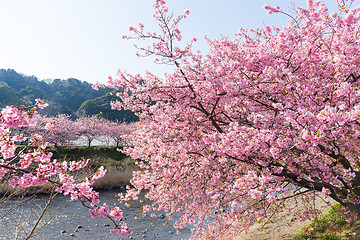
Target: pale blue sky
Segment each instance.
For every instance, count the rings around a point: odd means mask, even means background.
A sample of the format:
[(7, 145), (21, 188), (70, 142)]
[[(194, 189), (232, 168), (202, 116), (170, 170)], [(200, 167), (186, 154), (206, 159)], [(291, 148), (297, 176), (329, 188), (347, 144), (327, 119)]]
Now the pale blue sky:
[[(151, 30), (155, 30), (156, 26), (153, 17), (152, 0), (0, 0), (0, 68), (11, 68), (26, 75), (33, 75), (41, 79), (52, 79), (57, 78), (66, 79), (72, 77), (93, 83), (98, 81), (104, 83), (109, 75), (115, 76), (118, 69), (124, 69), (131, 73), (143, 73), (146, 69), (155, 73), (160, 74), (171, 69), (160, 65), (153, 64), (151, 59), (137, 58), (133, 40), (123, 40), (121, 35), (128, 34), (128, 26), (135, 26), (140, 22)], [(200, 40), (194, 47), (206, 51), (207, 47), (203, 38), (206, 33), (211, 39), (222, 35), (232, 38), (240, 27), (251, 28), (262, 27), (264, 23), (273, 24), (280, 27), (286, 24), (288, 18), (283, 15), (268, 15), (263, 8), (264, 4), (273, 5), (279, 5), (284, 8), (291, 6), (290, 1), (280, 0), (167, 0), (169, 10), (181, 14), (185, 9), (190, 9), (190, 15), (180, 26), (185, 41), (194, 36)], [(336, 0), (326, 0), (334, 10)], [(305, 5), (305, 0), (292, 1), (299, 5)]]

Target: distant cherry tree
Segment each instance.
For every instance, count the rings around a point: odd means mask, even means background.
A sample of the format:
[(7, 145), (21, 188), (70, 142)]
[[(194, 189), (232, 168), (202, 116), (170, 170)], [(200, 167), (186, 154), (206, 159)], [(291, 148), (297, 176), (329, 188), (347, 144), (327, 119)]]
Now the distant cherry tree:
[(75, 120), (74, 124), (77, 131), (80, 136), (84, 137), (87, 143), (88, 148), (89, 147), (91, 146), (91, 142), (96, 139), (99, 139), (100, 136), (102, 136), (106, 135), (106, 130), (105, 132), (107, 121), (107, 120), (100, 118), (96, 116), (83, 116)]
[(135, 130), (136, 123), (128, 123), (116, 121), (106, 121), (106, 123), (102, 125), (104, 129), (105, 133), (105, 137), (108, 141), (116, 144), (116, 147), (120, 147), (118, 146), (123, 145), (127, 142), (126, 141), (125, 137), (131, 133)]
[[(69, 115), (60, 114), (53, 117), (49, 117), (38, 115), (36, 120), (37, 124), (29, 127), (29, 131), (35, 133), (41, 134), (44, 138), (46, 142), (54, 144), (55, 146), (62, 145), (69, 145), (72, 141), (76, 141), (79, 138), (78, 131), (73, 120), (71, 120)], [(53, 127), (49, 130), (45, 128), (47, 126), (51, 126)]]

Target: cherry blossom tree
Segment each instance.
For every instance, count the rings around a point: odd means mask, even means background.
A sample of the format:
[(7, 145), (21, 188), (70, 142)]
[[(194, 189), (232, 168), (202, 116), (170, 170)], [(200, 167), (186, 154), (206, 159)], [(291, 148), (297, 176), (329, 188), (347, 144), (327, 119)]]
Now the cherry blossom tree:
[[(127, 237), (130, 233), (125, 223), (121, 221), (122, 213), (118, 207), (116, 207), (110, 210), (106, 203), (99, 205), (99, 193), (93, 190), (91, 186), (95, 180), (103, 177), (106, 171), (103, 167), (99, 168), (97, 172), (81, 181), (77, 181), (71, 176), (71, 172), (77, 171), (83, 168), (87, 165), (88, 160), (65, 162), (67, 161), (59, 162), (52, 158), (52, 153), (47, 151), (47, 144), (42, 136), (38, 134), (33, 134), (28, 138), (16, 129), (27, 127), (36, 124), (36, 117), (38, 109), (47, 106), (41, 100), (37, 99), (37, 104), (33, 107), (24, 107), (8, 106), (1, 111), (0, 118), (0, 152), (1, 156), (0, 161), (0, 179), (9, 183), (12, 187), (25, 189), (33, 186), (37, 186), (49, 183), (53, 185), (56, 193), (60, 193), (64, 195), (70, 195), (71, 199), (81, 201), (84, 206), (89, 209), (92, 217), (103, 216), (108, 218), (114, 223), (114, 227), (110, 232), (114, 234), (119, 234)], [(28, 142), (27, 146), (18, 148), (16, 142)], [(48, 123), (45, 128), (50, 131), (55, 127)], [(28, 237), (34, 232), (35, 226)]]
[[(24, 131), (30, 133), (35, 133), (39, 134), (43, 136), (46, 142), (54, 144), (56, 148), (59, 144), (62, 145), (68, 145), (72, 141), (78, 140), (79, 136), (78, 131), (73, 121), (71, 120), (69, 115), (61, 114), (53, 117), (49, 117), (38, 115), (36, 119), (37, 124), (31, 126)], [(46, 129), (46, 126), (52, 126), (52, 129), (50, 131)]]
[[(129, 74), (120, 70), (116, 78), (109, 78), (107, 86), (115, 88), (127, 88), (119, 95), (120, 101), (112, 103), (112, 108), (123, 108), (136, 112), (140, 120), (132, 137), (134, 147), (125, 150), (133, 159), (142, 159), (139, 163), (142, 170), (134, 173), (132, 181), (133, 188), (125, 195), (120, 195), (120, 200), (135, 199), (142, 189), (148, 189), (146, 197), (154, 201), (153, 205), (146, 207), (145, 212), (154, 209), (167, 211), (170, 218), (177, 213), (182, 215), (175, 227), (180, 228), (192, 223), (196, 228), (195, 235), (208, 239), (223, 239), (247, 228), (256, 222), (265, 222), (269, 216), (277, 213), (278, 207), (288, 198), (311, 192), (322, 192), (349, 209), (353, 213), (360, 214), (360, 79), (360, 7), (351, 7), (350, 1), (341, 1), (337, 12), (330, 13), (324, 2), (308, 0), (307, 8), (299, 7), (291, 13), (284, 12), (278, 7), (264, 7), (270, 13), (283, 13), (292, 17), (284, 29), (266, 25), (260, 30), (251, 30), (240, 29), (233, 39), (222, 37), (213, 40), (207, 39), (209, 46), (209, 54), (205, 56), (191, 49), (195, 38), (187, 45), (177, 43), (182, 40), (179, 22), (188, 16), (188, 11), (176, 17), (169, 13), (164, 0), (156, 0), (154, 4), (155, 17), (160, 27), (160, 32), (146, 32), (143, 24), (129, 28), (133, 35), (124, 38), (152, 39), (152, 45), (139, 48), (139, 55), (148, 56), (153, 55), (158, 63), (173, 64), (175, 70), (161, 78), (148, 72), (143, 76)], [(315, 213), (314, 209), (307, 209), (302, 217), (307, 218)]]
[(86, 139), (87, 145), (89, 147), (91, 146), (91, 142), (95, 139), (97, 139), (101, 136), (107, 135), (106, 134), (105, 127), (103, 126), (106, 126), (106, 120), (98, 117), (96, 116), (83, 116), (75, 120), (75, 127), (80, 135)]
[(71, 120), (69, 115), (61, 114), (57, 115), (57, 116), (45, 119), (45, 126), (51, 124), (55, 126), (53, 128), (48, 134), (44, 135), (46, 136), (45, 140), (50, 143), (54, 143), (56, 145), (60, 144), (63, 145), (67, 145), (71, 142), (76, 140), (79, 138), (77, 130), (73, 120)]
[(125, 136), (129, 135), (132, 131), (134, 131), (136, 123), (128, 123), (116, 121), (107, 121), (101, 126), (103, 127), (105, 132), (106, 132), (105, 138), (106, 138), (111, 141), (112, 140), (116, 145), (116, 147), (118, 147), (125, 142)]

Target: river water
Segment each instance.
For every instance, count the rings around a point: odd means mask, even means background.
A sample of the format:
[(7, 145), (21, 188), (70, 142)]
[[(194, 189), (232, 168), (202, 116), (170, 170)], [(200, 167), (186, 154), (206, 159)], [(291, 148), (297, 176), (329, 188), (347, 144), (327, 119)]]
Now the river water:
[[(156, 212), (157, 217), (153, 218), (148, 215), (142, 215), (141, 203), (137, 202), (129, 207), (125, 207), (116, 200), (115, 195), (119, 193), (121, 189), (116, 190), (100, 192), (101, 203), (106, 202), (109, 207), (115, 205), (123, 209), (124, 220), (133, 233), (130, 237), (125, 238), (110, 234), (109, 230), (114, 227), (112, 222), (108, 218), (99, 217), (92, 219), (88, 210), (79, 201), (73, 202), (69, 196), (65, 196), (59, 195), (52, 201), (41, 222), (40, 226), (47, 222), (47, 224), (41, 229), (31, 239), (45, 240), (52, 239), (84, 239), (88, 240), (117, 239), (161, 239), (168, 240), (172, 239), (177, 240), (190, 238), (191, 233), (190, 229), (182, 229), (179, 236), (173, 227), (173, 222), (164, 218), (163, 212)], [(48, 196), (37, 196), (32, 198), (28, 197), (23, 199), (20, 205), (16, 207), (13, 211), (0, 220), (0, 240), (17, 239), (23, 239), (41, 212), (41, 208), (45, 206), (48, 200)], [(14, 204), (19, 202), (19, 199), (13, 199), (0, 205), (0, 219)]]

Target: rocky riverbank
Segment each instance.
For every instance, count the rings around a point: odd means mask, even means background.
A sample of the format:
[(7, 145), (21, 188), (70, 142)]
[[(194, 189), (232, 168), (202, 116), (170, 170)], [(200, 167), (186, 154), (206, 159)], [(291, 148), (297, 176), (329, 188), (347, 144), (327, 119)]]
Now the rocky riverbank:
[[(115, 235), (110, 234), (109, 230), (113, 228), (112, 222), (107, 219), (100, 217), (92, 219), (88, 210), (79, 203), (71, 201), (69, 196), (62, 196), (58, 195), (51, 203), (48, 210), (42, 220), (40, 226), (45, 225), (36, 234), (33, 239), (41, 240), (54, 239), (70, 240), (77, 239), (122, 239)], [(101, 202), (107, 202), (108, 205), (117, 205), (123, 209), (124, 216), (124, 220), (133, 232), (131, 236), (123, 239), (131, 239), (137, 240), (144, 239), (172, 239), (176, 240), (189, 238), (191, 234), (190, 229), (183, 229), (180, 235), (177, 235), (173, 227), (173, 221), (167, 220), (162, 212), (157, 213), (157, 217), (153, 218), (148, 215), (142, 215), (141, 203), (137, 201), (132, 203), (130, 207), (125, 207), (119, 204), (114, 195), (123, 189), (115, 189), (112, 191), (100, 192)], [(35, 221), (41, 207), (45, 206), (48, 197), (42, 196), (25, 199), (17, 208), (3, 219), (0, 220), (0, 240), (14, 239), (17, 234), (20, 240), (25, 236)], [(16, 199), (13, 199), (6, 204), (7, 208), (2, 207), (1, 211), (9, 209)], [(141, 200), (146, 201), (142, 196)]]

